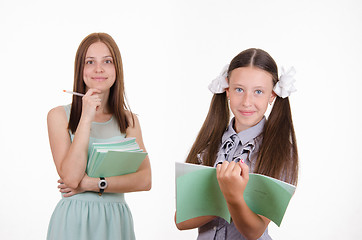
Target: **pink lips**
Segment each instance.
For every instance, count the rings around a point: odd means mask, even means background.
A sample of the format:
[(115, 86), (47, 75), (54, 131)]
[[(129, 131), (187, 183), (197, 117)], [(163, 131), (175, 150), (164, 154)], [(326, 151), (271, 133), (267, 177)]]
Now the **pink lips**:
[(244, 116), (250, 116), (254, 114), (254, 111), (238, 111)]
[(105, 77), (93, 77), (92, 79), (98, 82), (101, 82), (107, 80), (107, 78)]

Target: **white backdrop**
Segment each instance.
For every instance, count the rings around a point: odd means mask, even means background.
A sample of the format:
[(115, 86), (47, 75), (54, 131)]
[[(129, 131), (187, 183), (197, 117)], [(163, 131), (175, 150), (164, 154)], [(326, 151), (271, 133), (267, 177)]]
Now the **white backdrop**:
[(362, 55), (362, 4), (359, 0), (326, 1), (240, 1), (193, 0), (173, 1), (162, 0), (116, 1), (47, 1), (43, 0), (23, 1), (10, 1), (0, 0), (0, 45), (1, 93), (0, 143), (1, 152), (0, 239), (45, 239), (50, 216), (60, 196), (57, 190), (57, 175), (52, 159), (47, 136), (46, 115), (51, 108), (71, 102), (71, 96), (63, 93), (63, 89), (72, 89), (74, 56), (80, 41), (91, 32), (107, 32), (117, 41), (123, 57), (127, 96), (132, 110), (139, 115), (146, 147), (149, 153), (153, 174), (153, 189), (149, 192), (125, 194), (134, 216), (137, 239), (194, 239), (198, 231), (177, 231), (173, 221), (175, 208), (174, 179), (174, 162), (184, 160), (206, 115), (212, 95), (206, 86), (236, 54), (249, 47), (257, 47), (268, 51), (280, 66), (295, 66), (298, 92), (290, 98), (300, 154), (300, 174), (299, 187), (291, 201), (281, 227), (270, 224), (270, 234), (275, 239), (361, 239), (361, 166), (361, 111), (360, 104)]

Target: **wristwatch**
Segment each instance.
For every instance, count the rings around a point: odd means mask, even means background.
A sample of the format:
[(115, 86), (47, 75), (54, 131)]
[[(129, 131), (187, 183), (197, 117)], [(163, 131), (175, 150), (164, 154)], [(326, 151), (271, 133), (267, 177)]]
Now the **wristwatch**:
[(104, 190), (105, 189), (106, 189), (108, 184), (107, 183), (107, 182), (104, 177), (100, 177), (100, 179), (98, 183), (99, 191), (99, 196), (101, 196), (103, 194)]

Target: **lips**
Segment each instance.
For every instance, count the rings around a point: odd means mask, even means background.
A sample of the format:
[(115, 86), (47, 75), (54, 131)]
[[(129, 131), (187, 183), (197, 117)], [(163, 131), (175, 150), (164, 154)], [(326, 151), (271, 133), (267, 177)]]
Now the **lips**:
[(98, 82), (106, 81), (108, 79), (105, 77), (93, 77), (92, 79)]
[(254, 114), (256, 112), (254, 111), (238, 111), (244, 116), (250, 116)]

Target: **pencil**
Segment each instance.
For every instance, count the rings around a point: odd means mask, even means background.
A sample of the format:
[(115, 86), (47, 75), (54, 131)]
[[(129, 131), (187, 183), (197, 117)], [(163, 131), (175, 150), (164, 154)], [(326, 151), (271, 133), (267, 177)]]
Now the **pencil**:
[(82, 96), (81, 97), (85, 95), (83, 94), (71, 91), (63, 90), (63, 92), (64, 92), (78, 96)]

